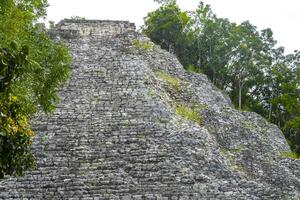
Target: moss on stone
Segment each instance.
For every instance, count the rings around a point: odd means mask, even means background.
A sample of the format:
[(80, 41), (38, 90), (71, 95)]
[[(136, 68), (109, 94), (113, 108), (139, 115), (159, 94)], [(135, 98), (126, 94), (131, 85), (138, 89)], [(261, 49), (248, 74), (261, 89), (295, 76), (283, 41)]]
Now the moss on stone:
[(192, 121), (200, 125), (202, 121), (202, 119), (197, 112), (193, 109), (187, 106), (181, 105), (176, 105), (176, 114), (182, 117), (187, 120)]
[(41, 138), (41, 143), (44, 143), (49, 140), (49, 137), (46, 135)]
[(240, 153), (243, 150), (244, 146), (245, 145), (241, 144), (239, 145), (233, 149), (225, 148), (221, 148), (220, 150), (220, 154), (227, 160), (229, 164), (229, 168), (233, 171), (236, 171), (240, 173), (249, 178), (255, 178), (255, 174), (248, 169), (246, 168), (238, 162), (236, 160), (236, 154)]
[(149, 51), (153, 50), (154, 46), (154, 44), (152, 42), (148, 41), (142, 41), (138, 39), (133, 39), (132, 42), (132, 44), (136, 49), (145, 51)]
[(238, 145), (234, 148), (221, 148), (220, 151), (221, 154), (231, 153), (232, 154), (237, 154), (241, 153), (242, 150), (245, 149), (245, 145), (244, 144), (240, 144)]
[(254, 123), (250, 121), (244, 121), (243, 123), (242, 121), (242, 126), (246, 129), (252, 130), (256, 129), (256, 127)]
[(262, 128), (261, 131), (262, 134), (265, 135), (268, 133), (269, 128), (267, 126), (266, 128)]
[(155, 95), (155, 91), (151, 89), (150, 88), (147, 92), (147, 95), (151, 97), (154, 97)]
[(180, 171), (182, 174), (183, 175), (187, 175), (189, 173), (190, 169), (187, 167), (182, 167), (180, 170)]
[(100, 69), (96, 69), (95, 72), (97, 77), (101, 78), (104, 77), (105, 74), (104, 71), (103, 71)]
[(297, 153), (293, 152), (283, 151), (284, 152), (280, 152), (280, 157), (283, 158), (300, 159), (300, 157)]
[(181, 82), (180, 79), (174, 77), (162, 71), (156, 71), (155, 73), (159, 79), (163, 80), (168, 86), (174, 89), (178, 92), (180, 91), (180, 86)]

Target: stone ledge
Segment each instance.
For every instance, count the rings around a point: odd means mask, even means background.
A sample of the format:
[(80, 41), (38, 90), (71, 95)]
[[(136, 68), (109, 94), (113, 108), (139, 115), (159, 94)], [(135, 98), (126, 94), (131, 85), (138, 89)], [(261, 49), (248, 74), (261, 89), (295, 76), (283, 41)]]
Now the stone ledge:
[(136, 27), (134, 23), (130, 23), (129, 21), (124, 21), (102, 20), (92, 20), (78, 19), (80, 20), (72, 19), (64, 19), (58, 23), (56, 27), (56, 31), (61, 37), (66, 38), (75, 38), (89, 36), (100, 36), (98, 37), (112, 36), (112, 37), (117, 35), (136, 30)]

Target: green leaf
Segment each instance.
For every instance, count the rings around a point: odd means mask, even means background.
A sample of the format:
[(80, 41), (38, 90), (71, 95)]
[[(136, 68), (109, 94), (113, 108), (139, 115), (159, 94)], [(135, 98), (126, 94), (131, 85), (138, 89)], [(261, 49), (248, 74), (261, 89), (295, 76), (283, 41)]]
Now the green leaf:
[(1, 136), (5, 137), (6, 135), (6, 133), (5, 132), (1, 132), (0, 130), (0, 136)]

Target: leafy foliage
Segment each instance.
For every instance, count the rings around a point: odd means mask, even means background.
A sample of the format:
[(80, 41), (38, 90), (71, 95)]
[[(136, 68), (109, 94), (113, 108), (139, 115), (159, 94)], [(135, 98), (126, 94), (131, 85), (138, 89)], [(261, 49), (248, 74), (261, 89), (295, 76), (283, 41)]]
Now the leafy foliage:
[(153, 1), (163, 5), (175, 5), (176, 4), (176, 0), (155, 0)]
[(181, 43), (182, 44), (186, 44), (180, 42), (182, 33), (185, 26), (189, 19), (186, 13), (180, 11), (177, 5), (173, 4), (169, 4), (160, 8), (147, 16), (145, 21), (145, 25), (143, 28), (143, 33), (150, 37), (152, 40), (154, 42), (161, 45), (163, 48), (173, 52), (179, 53)]
[(34, 159), (31, 150), (31, 139), (34, 134), (30, 126), (29, 121), (38, 110), (41, 109), (48, 113), (53, 111), (58, 100), (56, 93), (58, 87), (68, 79), (70, 59), (67, 50), (63, 45), (55, 43), (48, 38), (47, 35), (40, 25), (33, 23), (39, 18), (44, 16), (47, 4), (46, 0), (22, 0), (18, 1), (10, 0), (0, 1), (0, 179), (7, 175), (22, 175), (25, 170), (34, 167)]
[(271, 29), (265, 29), (260, 31), (248, 21), (238, 24), (230, 22), (229, 19), (219, 18), (214, 14), (209, 5), (200, 2), (198, 8), (192, 12), (181, 11), (175, 2), (162, 1), (160, 8), (153, 12), (149, 13), (145, 20), (144, 33), (163, 48), (176, 54), (179, 60), (187, 70), (199, 73), (205, 73), (212, 82), (218, 87), (228, 93), (231, 98), (234, 105), (238, 108), (257, 112), (273, 123), (277, 124), (282, 130), (291, 146), (292, 150), (300, 154), (300, 54), (299, 50), (289, 55), (284, 55), (284, 47), (275, 48), (276, 42), (273, 38), (273, 33)]

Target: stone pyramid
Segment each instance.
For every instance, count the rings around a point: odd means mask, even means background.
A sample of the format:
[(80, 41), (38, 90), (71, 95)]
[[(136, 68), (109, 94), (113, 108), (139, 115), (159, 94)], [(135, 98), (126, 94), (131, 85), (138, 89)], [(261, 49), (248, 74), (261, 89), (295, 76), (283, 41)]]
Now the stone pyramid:
[(65, 87), (60, 90), (61, 101), (53, 115), (47, 116), (40, 114), (32, 124), (37, 134), (32, 144), (38, 168), (19, 178), (8, 178), (0, 182), (0, 199), (88, 199), (92, 200), (103, 199), (130, 200), (154, 199), (173, 200), (204, 199), (300, 199), (300, 161), (282, 157), (281, 152), (291, 151), (282, 133), (275, 125), (271, 124), (255, 113), (238, 111), (233, 108), (229, 98), (209, 82), (206, 76), (185, 71), (175, 56), (150, 42), (148, 38), (136, 32), (134, 24), (124, 21), (68, 20), (62, 20), (51, 35), (67, 44), (73, 59), (71, 78)]

